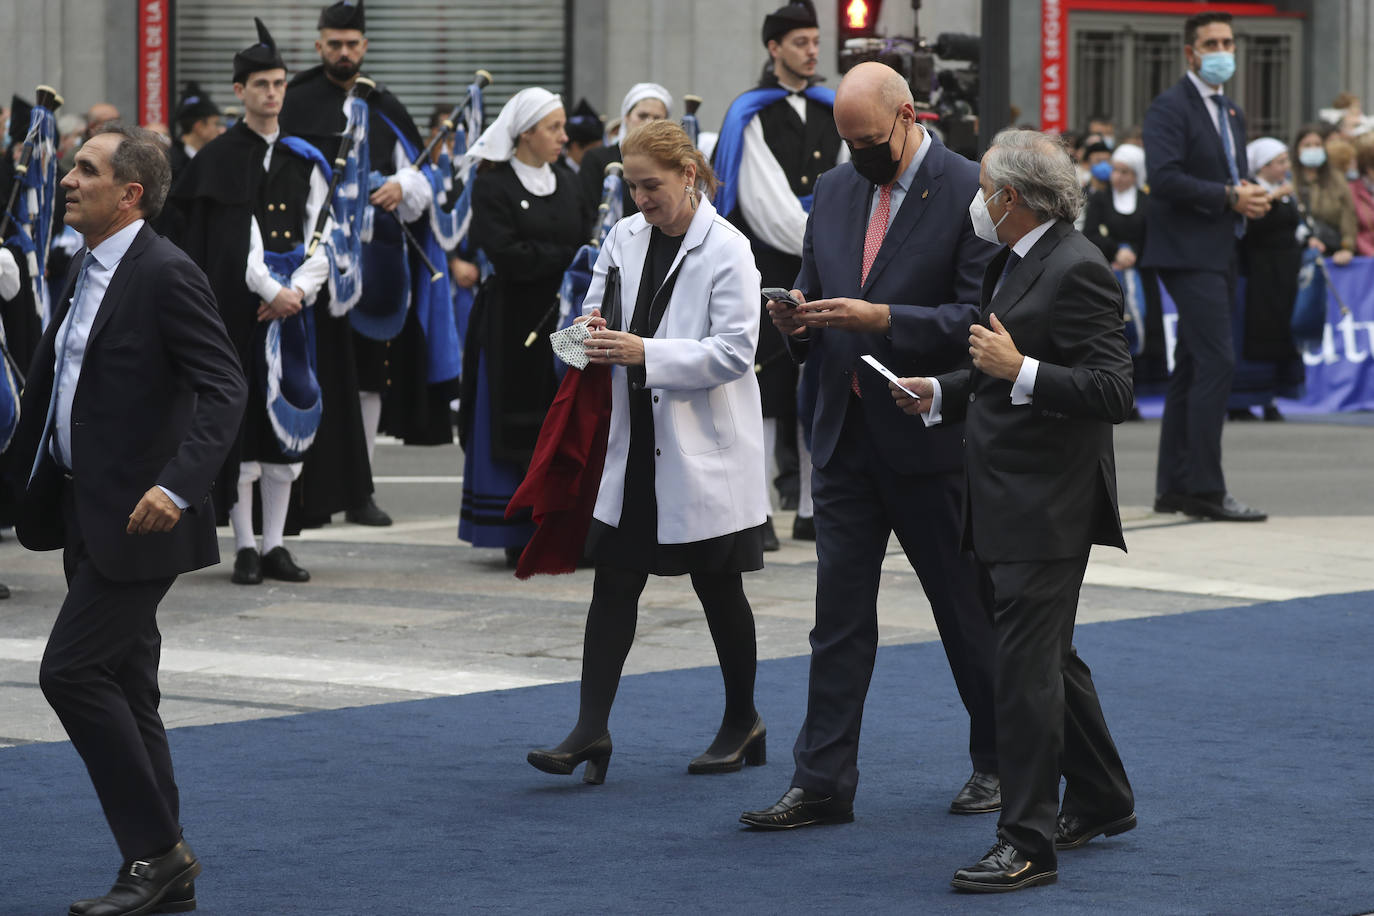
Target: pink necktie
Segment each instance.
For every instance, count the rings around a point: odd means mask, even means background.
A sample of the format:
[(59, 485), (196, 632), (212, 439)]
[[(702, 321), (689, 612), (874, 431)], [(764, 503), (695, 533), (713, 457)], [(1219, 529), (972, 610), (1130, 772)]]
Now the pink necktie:
[(880, 248), (888, 225), (891, 207), (891, 184), (880, 186), (878, 202), (867, 228), (864, 245), (861, 278), (861, 285), (865, 283), (869, 272)]

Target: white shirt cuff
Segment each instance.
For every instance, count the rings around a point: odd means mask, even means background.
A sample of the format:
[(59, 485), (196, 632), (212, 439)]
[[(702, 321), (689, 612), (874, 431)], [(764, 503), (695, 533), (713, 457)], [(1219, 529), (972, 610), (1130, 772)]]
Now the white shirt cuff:
[(159, 489), (175, 503), (179, 509), (184, 510), (189, 506), (189, 502), (180, 497), (180, 496), (162, 485), (157, 485)]
[(942, 422), (942, 388), (938, 379), (931, 377), (932, 391), (930, 409), (928, 413), (921, 415), (924, 422), (927, 427), (938, 425)]
[(0, 247), (0, 299), (10, 302), (18, 293), (21, 286), (21, 273), (17, 262), (9, 248)]
[(1034, 387), (1038, 372), (1039, 361), (1026, 355), (1023, 359), (1023, 364), (1013, 385), (1011, 393), (1011, 404), (1015, 406), (1031, 404)]

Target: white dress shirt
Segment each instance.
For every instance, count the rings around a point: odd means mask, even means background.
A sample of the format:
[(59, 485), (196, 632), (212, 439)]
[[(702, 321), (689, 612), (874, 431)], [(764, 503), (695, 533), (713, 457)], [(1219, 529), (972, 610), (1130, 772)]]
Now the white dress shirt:
[(1214, 127), (1217, 131), (1219, 138), (1221, 134), (1220, 106), (1215, 102), (1211, 100), (1211, 96), (1222, 95), (1221, 87), (1213, 87), (1204, 82), (1194, 71), (1188, 69), (1187, 76), (1201, 95)]
[[(1010, 400), (1012, 405), (1017, 406), (1029, 405), (1032, 401), (1034, 386), (1038, 372), (1039, 360), (1023, 354), (1023, 363), (1012, 388)], [(1027, 233), (1013, 245), (1011, 251), (1023, 260), (1033, 247), (1054, 224), (1055, 220), (1048, 220), (1038, 225)], [(922, 416), (926, 426), (938, 425), (942, 420), (942, 391), (938, 379), (932, 378), (933, 391), (929, 413)]]
[[(245, 268), (245, 285), (264, 302), (271, 303), (284, 286), (273, 277), (265, 262), (265, 252), (261, 230), (256, 217), (250, 217), (250, 249)], [(303, 305), (312, 305), (320, 289), (328, 278), (329, 264), (324, 246), (319, 246), (313, 256), (306, 259), (293, 273), (290, 279), (292, 287), (303, 291)], [(328, 196), (328, 184), (319, 168), (311, 169), (310, 185), (300, 239), (307, 245), (313, 234), (316, 219)], [(264, 173), (269, 169), (276, 141), (281, 136), (279, 130), (269, 135), (259, 134), (268, 144), (263, 161)], [(324, 234), (326, 239), (332, 230), (332, 221), (327, 219)]]

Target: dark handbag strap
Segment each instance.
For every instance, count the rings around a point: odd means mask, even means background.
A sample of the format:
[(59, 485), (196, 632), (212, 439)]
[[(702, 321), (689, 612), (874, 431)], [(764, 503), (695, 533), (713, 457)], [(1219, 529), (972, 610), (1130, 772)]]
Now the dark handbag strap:
[(660, 326), (667, 309), (682, 266), (681, 260), (678, 265), (665, 281), (656, 294), (651, 305), (647, 337), (653, 337)]

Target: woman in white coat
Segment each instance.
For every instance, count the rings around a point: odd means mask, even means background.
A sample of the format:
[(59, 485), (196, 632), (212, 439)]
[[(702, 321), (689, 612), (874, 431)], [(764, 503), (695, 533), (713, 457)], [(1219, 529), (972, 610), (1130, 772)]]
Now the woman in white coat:
[[(547, 773), (568, 774), (585, 760), (584, 782), (602, 783), (612, 746), (607, 724), (623, 665), (633, 640), (639, 599), (649, 575), (689, 575), (704, 608), (724, 678), (726, 703), (721, 728), (706, 752), (689, 763), (691, 773), (729, 772), (765, 762), (765, 729), (753, 703), (756, 651), (753, 613), (743, 590), (742, 573), (762, 568), (762, 529), (768, 510), (759, 390), (753, 370), (758, 333), (759, 276), (748, 241), (712, 208), (715, 174), (678, 124), (662, 120), (640, 128), (624, 143), (624, 177), (641, 212), (617, 223), (603, 245), (584, 306), (585, 319), (595, 331), (585, 344), (591, 362), (612, 366), (612, 411), (608, 449), (587, 547), (596, 576), (585, 632), (579, 719), (568, 738), (552, 749), (530, 751), (527, 761)], [(608, 272), (620, 272), (620, 303), (603, 303)]]

